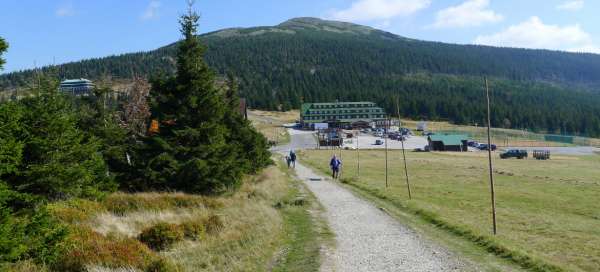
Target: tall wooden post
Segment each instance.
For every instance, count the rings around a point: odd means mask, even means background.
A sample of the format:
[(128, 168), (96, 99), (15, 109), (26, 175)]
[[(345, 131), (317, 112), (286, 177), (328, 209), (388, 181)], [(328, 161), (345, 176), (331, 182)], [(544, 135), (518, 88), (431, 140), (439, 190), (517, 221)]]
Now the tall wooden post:
[(491, 124), (491, 118), (489, 89), (488, 82), (487, 78), (485, 78), (486, 93), (487, 103), (487, 128), (488, 150), (489, 170), (490, 188), (491, 196), (492, 212), (493, 230), (493, 234), (496, 235), (497, 233), (496, 212), (495, 197), (492, 160), (491, 151), (491, 138), (490, 134)]
[(397, 104), (397, 113), (399, 124), (399, 130), (401, 139), (403, 159), (404, 163), (405, 174), (406, 180), (407, 188), (409, 199), (410, 201), (412, 198), (410, 186), (408, 173), (406, 157), (405, 152), (404, 141), (404, 137), (401, 132), (400, 112), (399, 107), (399, 99), (398, 97)]
[[(343, 164), (342, 156), (343, 152), (343, 143), (344, 139), (342, 135), (341, 134), (342, 129), (338, 129), (338, 131), (337, 133), (340, 140), (339, 145), (340, 152), (339, 159), (342, 163), (342, 166)], [(341, 179), (342, 174), (343, 170), (343, 166), (342, 167), (341, 165), (339, 172), (338, 179)]]
[(359, 137), (360, 129), (356, 134), (356, 141), (357, 159), (357, 182), (360, 178), (360, 150), (359, 141)]
[(383, 138), (385, 142), (385, 186), (387, 189), (388, 185), (388, 139), (384, 138), (387, 133), (389, 129), (389, 116), (387, 119), (387, 124), (385, 124), (386, 129), (385, 130), (383, 136)]

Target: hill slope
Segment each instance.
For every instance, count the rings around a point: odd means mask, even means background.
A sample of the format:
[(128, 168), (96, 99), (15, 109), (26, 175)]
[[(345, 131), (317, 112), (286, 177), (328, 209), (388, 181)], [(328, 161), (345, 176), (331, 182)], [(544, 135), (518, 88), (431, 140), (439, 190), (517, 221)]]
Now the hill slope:
[[(458, 123), (482, 123), (484, 110), (481, 104), (482, 75), (491, 76), (494, 95), (494, 125), (566, 133), (600, 135), (600, 86), (600, 55), (568, 53), (544, 50), (533, 50), (450, 44), (413, 40), (361, 25), (308, 18), (296, 18), (272, 27), (237, 28), (208, 33), (201, 37), (208, 47), (206, 59), (218, 73), (233, 72), (240, 78), (242, 94), (248, 98), (252, 107), (266, 109), (298, 107), (301, 101), (354, 100), (363, 99), (378, 102), (394, 113), (394, 96), (399, 97), (403, 115), (415, 118), (448, 119)], [(65, 64), (57, 67), (60, 78), (85, 77), (95, 79), (108, 75), (117, 78), (130, 78), (132, 74), (149, 75), (174, 72), (175, 43), (150, 52), (128, 54)], [(0, 87), (22, 86), (31, 76), (32, 71), (23, 71), (0, 76)]]

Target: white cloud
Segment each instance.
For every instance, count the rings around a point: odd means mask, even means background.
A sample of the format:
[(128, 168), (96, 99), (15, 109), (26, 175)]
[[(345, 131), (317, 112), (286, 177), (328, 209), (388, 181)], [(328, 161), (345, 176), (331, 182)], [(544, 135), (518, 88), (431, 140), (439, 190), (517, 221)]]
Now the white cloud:
[(432, 27), (440, 28), (463, 27), (479, 26), (488, 23), (493, 23), (501, 21), (505, 18), (502, 15), (498, 14), (492, 10), (488, 9), (489, 4), (489, 0), (468, 0), (457, 6), (451, 6), (436, 13), (436, 20)]
[(583, 8), (585, 3), (585, 1), (583, 0), (570, 0), (565, 2), (564, 2), (556, 7), (557, 9), (562, 10), (573, 11), (577, 11)]
[(346, 21), (388, 21), (393, 18), (403, 16), (408, 16), (428, 7), (431, 3), (431, 0), (357, 0), (347, 9), (333, 11), (330, 16), (332, 19)]
[(67, 5), (60, 6), (55, 12), (55, 15), (58, 17), (66, 17), (73, 16), (75, 13), (73, 6), (71, 4), (67, 4)]
[(581, 28), (578, 24), (566, 26), (550, 25), (543, 23), (539, 17), (534, 16), (526, 21), (508, 28), (495, 34), (478, 36), (473, 43), (477, 44), (510, 47), (533, 48), (570, 51), (575, 52), (583, 52), (600, 53), (600, 48), (595, 45), (590, 35)]
[(152, 0), (148, 5), (145, 10), (142, 14), (140, 18), (143, 20), (150, 20), (158, 18), (159, 14), (159, 9), (161, 5), (160, 1)]

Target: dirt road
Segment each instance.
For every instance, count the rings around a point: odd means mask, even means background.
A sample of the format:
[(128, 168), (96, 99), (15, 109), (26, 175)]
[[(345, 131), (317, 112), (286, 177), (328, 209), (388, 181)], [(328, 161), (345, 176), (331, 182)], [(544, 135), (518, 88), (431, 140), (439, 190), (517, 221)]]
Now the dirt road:
[(325, 208), (325, 217), (336, 237), (336, 247), (327, 256), (321, 271), (456, 271), (463, 271), (467, 270), (464, 263), (445, 249), (433, 244), (401, 224), (391, 217), (370, 203), (356, 196), (344, 188), (328, 179), (316, 174), (310, 169), (297, 163), (296, 172), (298, 178), (304, 181), (320, 202)]

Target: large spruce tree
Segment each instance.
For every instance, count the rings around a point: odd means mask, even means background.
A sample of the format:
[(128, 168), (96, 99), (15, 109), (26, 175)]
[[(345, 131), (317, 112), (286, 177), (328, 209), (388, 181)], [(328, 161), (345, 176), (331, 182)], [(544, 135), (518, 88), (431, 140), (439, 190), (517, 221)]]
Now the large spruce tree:
[(271, 154), (268, 150), (268, 143), (265, 137), (255, 129), (249, 121), (245, 119), (240, 110), (240, 101), (238, 93), (238, 82), (232, 73), (228, 73), (227, 78), (227, 83), (224, 94), (227, 110), (224, 118), (224, 122), (230, 130), (227, 140), (233, 147), (237, 149), (240, 155), (238, 158), (239, 164), (244, 166), (245, 171), (249, 173), (254, 173), (260, 169), (272, 163), (270, 158)]
[(206, 193), (213, 193), (222, 191), (237, 185), (244, 170), (238, 159), (240, 155), (234, 147), (226, 142), (229, 130), (223, 122), (227, 109), (221, 91), (215, 86), (215, 76), (203, 59), (205, 49), (196, 36), (199, 16), (190, 7), (189, 12), (180, 18), (181, 30), (184, 38), (179, 46), (177, 57), (177, 71), (174, 77), (156, 79), (152, 81), (151, 100), (152, 117), (160, 122), (160, 131), (148, 139), (146, 151), (149, 156), (145, 172), (148, 179), (154, 183), (152, 187), (164, 189), (175, 189), (189, 192)]
[(2, 54), (7, 50), (8, 46), (4, 39), (0, 37), (0, 70), (4, 69), (3, 68), (4, 63), (5, 63), (4, 59), (1, 58)]

